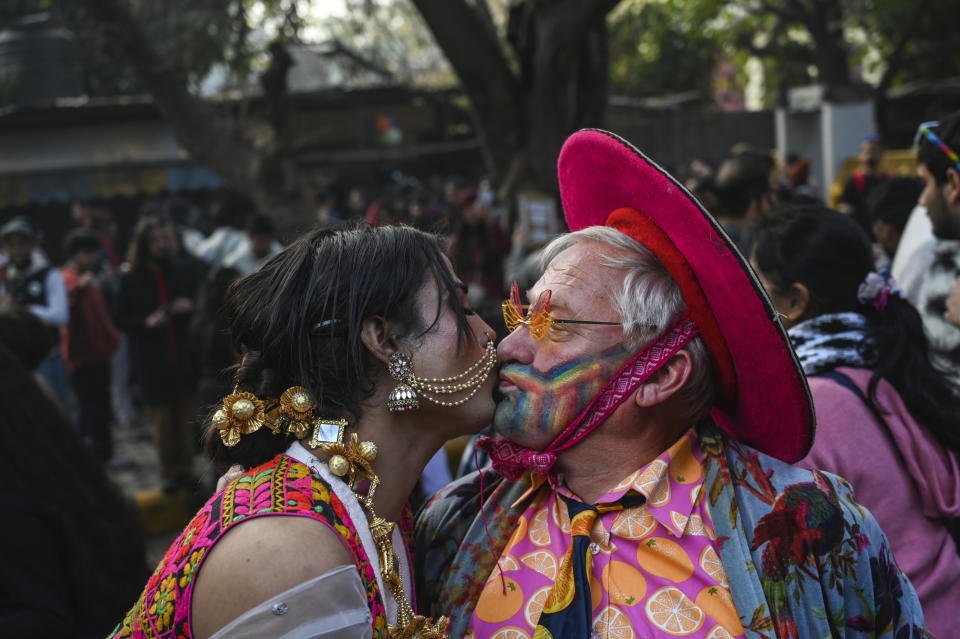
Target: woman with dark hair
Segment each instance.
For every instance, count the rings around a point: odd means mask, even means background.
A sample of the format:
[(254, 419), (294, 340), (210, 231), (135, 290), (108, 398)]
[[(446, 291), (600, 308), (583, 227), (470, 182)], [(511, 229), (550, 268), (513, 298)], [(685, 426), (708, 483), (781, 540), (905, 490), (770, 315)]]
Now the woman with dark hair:
[(133, 375), (152, 427), (154, 440), (160, 459), (164, 491), (171, 492), (195, 487), (192, 471), (193, 457), (199, 437), (194, 428), (195, 408), (193, 359), (190, 352), (188, 326), (195, 307), (196, 292), (203, 277), (203, 265), (182, 252), (175, 228), (170, 220), (164, 217), (146, 216), (138, 221), (129, 250), (129, 269), (122, 274), (118, 296), (116, 326), (128, 334)]
[(751, 261), (779, 313), (807, 376), (817, 415), (817, 433), (813, 448), (801, 465), (836, 472), (851, 481), (860, 502), (869, 507), (889, 536), (898, 562), (918, 591), (929, 627), (935, 636), (949, 636), (953, 631), (956, 604), (960, 599), (960, 558), (945, 521), (960, 516), (960, 474), (957, 457), (960, 447), (960, 396), (948, 377), (933, 363), (919, 314), (901, 294), (887, 273), (874, 273), (870, 240), (855, 220), (821, 206), (813, 205), (777, 211), (759, 229)]
[[(145, 548), (136, 512), (106, 476), (102, 464), (27, 369), (0, 341), (0, 456), (0, 490), (5, 510), (4, 525), (0, 527), (0, 637), (102, 638), (136, 593), (147, 574), (144, 558)], [(43, 328), (38, 319), (38, 330), (43, 336)]]
[(406, 501), (429, 458), (450, 438), (478, 431), (493, 417), (496, 356), (491, 329), (465, 304), (465, 294), (436, 238), (405, 226), (317, 231), (306, 235), (229, 289), (225, 310), (241, 360), (235, 375), (236, 387), (210, 421), (207, 450), (221, 472), (234, 463), (251, 469), (209, 500), (168, 552), (115, 636), (223, 637), (234, 636), (388, 637), (444, 637), (445, 619), (435, 623), (414, 614), (410, 563), (403, 534), (391, 522), (410, 524)]

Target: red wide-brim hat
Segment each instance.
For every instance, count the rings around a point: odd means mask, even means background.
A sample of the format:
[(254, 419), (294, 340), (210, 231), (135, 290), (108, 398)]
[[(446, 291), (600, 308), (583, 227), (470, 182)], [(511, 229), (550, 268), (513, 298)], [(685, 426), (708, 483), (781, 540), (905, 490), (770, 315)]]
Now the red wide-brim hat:
[(815, 420), (813, 406), (806, 379), (773, 306), (752, 268), (723, 229), (701, 204), (671, 176), (624, 139), (602, 130), (582, 130), (567, 138), (558, 160), (559, 183), (566, 220), (571, 232), (595, 225), (610, 226), (632, 237), (651, 250), (679, 284), (691, 316), (710, 353), (722, 396), (710, 413), (719, 426), (737, 440), (790, 464), (804, 458), (812, 445)]

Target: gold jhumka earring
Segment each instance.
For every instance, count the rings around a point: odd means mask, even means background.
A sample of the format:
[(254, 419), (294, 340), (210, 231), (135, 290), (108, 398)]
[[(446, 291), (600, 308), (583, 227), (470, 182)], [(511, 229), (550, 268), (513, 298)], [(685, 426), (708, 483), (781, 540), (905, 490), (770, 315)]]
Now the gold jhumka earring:
[[(387, 403), (390, 412), (402, 412), (419, 408), (419, 396), (439, 406), (451, 407), (461, 405), (473, 397), (479, 390), (498, 361), (494, 342), (491, 338), (487, 343), (482, 357), (466, 370), (454, 376), (443, 378), (420, 378), (414, 374), (411, 360), (407, 355), (399, 352), (391, 355), (388, 369), (392, 377), (399, 382), (389, 395)], [(455, 400), (446, 400), (436, 396), (447, 396), (465, 392), (465, 395)]]

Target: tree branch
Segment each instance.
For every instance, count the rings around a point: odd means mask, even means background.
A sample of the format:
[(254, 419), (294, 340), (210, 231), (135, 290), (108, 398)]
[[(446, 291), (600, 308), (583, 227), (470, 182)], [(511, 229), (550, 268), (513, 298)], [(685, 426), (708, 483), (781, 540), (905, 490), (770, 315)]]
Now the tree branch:
[(515, 116), (520, 87), (495, 32), (490, 31), (480, 13), (463, 0), (412, 0), (459, 78), (461, 84), (471, 101), (478, 121), (489, 168), (495, 180), (501, 179), (507, 170), (512, 152), (509, 147), (515, 143), (519, 135), (520, 121)]
[(925, 9), (923, 5), (919, 3), (914, 6), (909, 19), (903, 29), (899, 31), (899, 36), (891, 53), (887, 56), (888, 64), (877, 86), (877, 92), (882, 95), (889, 89), (894, 77), (907, 61), (904, 55), (907, 45), (913, 36)]
[(152, 95), (154, 102), (172, 128), (180, 145), (189, 152), (192, 158), (216, 171), (227, 183), (250, 196), (265, 210), (276, 216), (285, 228), (300, 214), (299, 204), (290, 204), (293, 200), (261, 183), (269, 160), (237, 134), (230, 120), (219, 117), (207, 104), (188, 92), (186, 78), (178, 69), (163, 59), (153, 47), (141, 25), (124, 0), (80, 0), (97, 27), (132, 69), (143, 87)]

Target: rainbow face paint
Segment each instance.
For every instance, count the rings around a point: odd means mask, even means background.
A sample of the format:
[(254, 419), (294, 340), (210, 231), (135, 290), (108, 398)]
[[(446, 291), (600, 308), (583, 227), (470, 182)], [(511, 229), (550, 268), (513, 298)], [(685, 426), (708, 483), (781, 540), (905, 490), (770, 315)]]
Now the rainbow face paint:
[(592, 354), (571, 360), (544, 372), (537, 371), (531, 365), (507, 364), (501, 368), (501, 374), (513, 387), (500, 387), (504, 398), (497, 407), (493, 421), (494, 431), (497, 435), (528, 448), (541, 450), (548, 446), (564, 428), (576, 418), (631, 355), (623, 346), (617, 345), (598, 354)]

